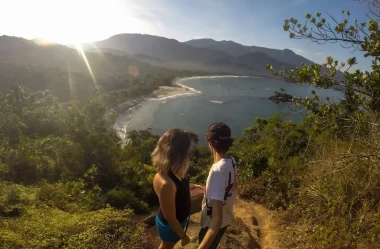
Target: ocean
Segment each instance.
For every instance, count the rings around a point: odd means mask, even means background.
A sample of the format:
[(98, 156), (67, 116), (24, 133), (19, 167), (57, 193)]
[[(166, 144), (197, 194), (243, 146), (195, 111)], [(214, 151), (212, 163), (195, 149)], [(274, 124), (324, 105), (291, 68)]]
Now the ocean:
[(200, 142), (203, 143), (203, 137), (207, 130), (208, 126), (212, 123), (221, 121), (226, 123), (231, 127), (233, 137), (240, 136), (244, 129), (252, 125), (255, 118), (260, 117), (265, 118), (269, 117), (278, 112), (284, 113), (284, 118), (292, 120), (296, 122), (301, 122), (303, 118), (302, 113), (294, 113), (289, 104), (275, 104), (268, 100), (268, 97), (272, 96), (276, 90), (284, 89), (286, 93), (298, 97), (311, 96), (314, 89), (320, 97), (329, 97), (336, 102), (343, 97), (341, 93), (328, 89), (319, 89), (309, 85), (290, 84), (280, 80), (261, 78), (229, 76), (215, 76), (213, 77), (195, 77), (182, 79), (177, 82), (187, 87), (192, 90), (191, 94), (184, 94), (177, 96), (172, 96), (159, 99), (149, 99), (126, 111), (119, 116), (114, 126), (120, 137), (124, 139), (126, 131), (132, 130), (151, 129), (154, 134), (162, 135), (166, 130), (174, 128), (180, 128), (192, 131), (200, 136)]

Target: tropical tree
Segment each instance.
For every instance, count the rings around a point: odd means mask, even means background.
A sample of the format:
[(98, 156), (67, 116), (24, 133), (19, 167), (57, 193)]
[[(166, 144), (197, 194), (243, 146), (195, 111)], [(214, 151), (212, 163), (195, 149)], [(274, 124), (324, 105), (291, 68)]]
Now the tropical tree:
[[(380, 6), (380, 0), (357, 0), (362, 3), (368, 2), (369, 7), (368, 20), (362, 21), (352, 17), (350, 11), (342, 11), (342, 19), (338, 19), (330, 14), (324, 15), (318, 12), (314, 15), (310, 13), (306, 13), (304, 22), (294, 18), (286, 19), (283, 27), (291, 39), (306, 39), (319, 44), (334, 43), (338, 43), (343, 47), (355, 51), (362, 51), (364, 57), (368, 57), (372, 58), (372, 62), (371, 71), (352, 70), (353, 66), (358, 63), (356, 57), (349, 58), (346, 62), (340, 62), (329, 56), (323, 64), (314, 63), (310, 64), (303, 63), (300, 67), (285, 69), (278, 72), (273, 71), (270, 65), (266, 66), (277, 76), (280, 76), (291, 82), (310, 83), (323, 88), (332, 88), (344, 92), (344, 98), (341, 107), (350, 114), (358, 110), (370, 110), (376, 112), (380, 112), (380, 84), (378, 84), (380, 77), (380, 34), (379, 30)], [(314, 96), (314, 98), (300, 101), (311, 110), (322, 112), (331, 112), (327, 107), (319, 104), (320, 100), (318, 96)], [(324, 108), (323, 109), (315, 108), (316, 106)], [(330, 109), (333, 107), (329, 105)]]
[[(286, 19), (283, 27), (291, 39), (306, 39), (319, 44), (336, 43), (351, 51), (357, 51), (372, 60), (371, 71), (353, 70), (353, 66), (358, 63), (355, 57), (350, 58), (345, 62), (339, 62), (329, 56), (323, 64), (314, 63), (308, 64), (304, 63), (298, 67), (286, 69), (276, 72), (270, 65), (266, 66), (275, 76), (279, 76), (290, 82), (309, 84), (323, 88), (332, 88), (344, 93), (344, 99), (338, 103), (323, 101), (314, 93), (313, 97), (294, 100), (295, 104), (308, 109), (308, 114), (303, 123), (304, 131), (295, 130), (288, 141), (297, 141), (295, 154), (284, 155), (286, 168), (276, 168), (275, 174), (263, 173), (272, 189), (269, 196), (280, 196), (292, 202), (290, 215), (296, 224), (288, 225), (294, 227), (306, 225), (316, 231), (310, 238), (303, 238), (294, 243), (294, 238), (306, 237), (303, 233), (292, 232), (292, 241), (285, 248), (296, 248), (295, 244), (302, 244), (302, 248), (372, 248), (379, 243), (380, 199), (378, 193), (380, 183), (378, 162), (380, 157), (379, 153), (380, 69), (380, 32), (379, 28), (380, 12), (380, 0), (356, 0), (360, 3), (367, 3), (369, 7), (368, 20), (363, 21), (352, 18), (350, 11), (342, 11), (342, 19), (338, 19), (332, 15), (322, 15), (319, 11), (314, 15), (306, 13), (304, 22), (293, 18)], [(256, 134), (256, 130), (264, 125), (268, 127), (268, 122), (261, 122), (246, 131), (257, 142), (263, 134)], [(279, 125), (270, 129), (267, 134), (275, 134), (279, 129)], [(296, 188), (284, 188), (292, 179)], [(293, 173), (282, 170), (291, 168), (291, 165), (295, 165)], [(268, 154), (280, 153), (277, 149)], [(303, 134), (303, 143), (298, 143)], [(290, 191), (296, 191), (294, 196)], [(286, 143), (287, 139), (280, 139)]]

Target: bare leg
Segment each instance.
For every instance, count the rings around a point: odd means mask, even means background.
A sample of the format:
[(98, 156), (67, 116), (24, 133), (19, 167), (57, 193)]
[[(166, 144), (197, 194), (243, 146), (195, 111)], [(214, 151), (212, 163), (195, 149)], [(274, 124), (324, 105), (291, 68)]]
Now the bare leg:
[(159, 249), (173, 249), (176, 243), (169, 242), (165, 241), (162, 241), (159, 247)]

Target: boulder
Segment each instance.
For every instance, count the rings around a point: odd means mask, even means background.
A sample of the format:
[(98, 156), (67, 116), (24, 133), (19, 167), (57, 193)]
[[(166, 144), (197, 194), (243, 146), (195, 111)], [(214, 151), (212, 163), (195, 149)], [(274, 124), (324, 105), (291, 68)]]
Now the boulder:
[(269, 101), (270, 100), (275, 103), (281, 103), (292, 102), (292, 99), (295, 98), (295, 97), (284, 92), (275, 91), (273, 96), (269, 97)]

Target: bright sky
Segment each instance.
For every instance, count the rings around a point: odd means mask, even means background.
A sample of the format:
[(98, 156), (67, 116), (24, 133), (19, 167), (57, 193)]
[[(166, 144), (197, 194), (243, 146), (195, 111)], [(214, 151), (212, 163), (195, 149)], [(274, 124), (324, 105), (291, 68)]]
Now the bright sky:
[(341, 10), (351, 10), (352, 16), (360, 20), (366, 20), (367, 5), (351, 0), (210, 0), (0, 0), (0, 34), (24, 37), (28, 39), (43, 38), (63, 44), (68, 44), (90, 42), (105, 39), (115, 34), (124, 33), (144, 33), (172, 38), (182, 41), (199, 38), (212, 38), (218, 40), (232, 40), (247, 45), (254, 45), (280, 49), (289, 48), (299, 54), (317, 62), (323, 62), (327, 55), (332, 55), (335, 59), (343, 60), (356, 55), (362, 64), (358, 68), (369, 69), (369, 60), (363, 60), (361, 53), (348, 51), (337, 44), (333, 45), (318, 45), (305, 40), (290, 40), (287, 33), (282, 28), (284, 19), (292, 17), (302, 20), (306, 12), (314, 13), (318, 11), (322, 13), (329, 13), (341, 18)]

